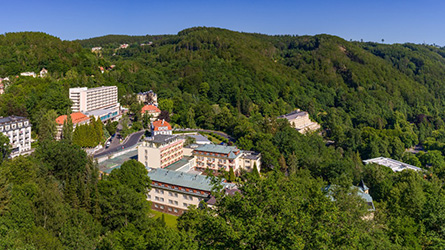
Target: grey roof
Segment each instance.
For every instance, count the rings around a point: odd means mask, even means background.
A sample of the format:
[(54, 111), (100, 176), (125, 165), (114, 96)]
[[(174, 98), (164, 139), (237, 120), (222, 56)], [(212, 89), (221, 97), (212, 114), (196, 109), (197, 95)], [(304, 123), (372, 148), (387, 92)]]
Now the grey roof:
[(378, 158), (374, 158), (362, 161), (366, 164), (374, 163), (379, 165), (384, 166), (391, 168), (394, 172), (397, 172), (402, 171), (406, 169), (411, 169), (417, 171), (421, 171), (422, 169), (418, 167), (408, 164), (395, 160), (389, 158), (381, 157), (376, 157)]
[(176, 135), (167, 135), (160, 134), (156, 135), (147, 140), (148, 141), (149, 141), (160, 144), (164, 144), (169, 143), (173, 141), (178, 139)]
[(198, 134), (199, 135), (187, 135), (187, 136), (195, 139), (197, 144), (202, 144), (211, 143), (211, 141), (206, 137), (202, 135)]
[(299, 117), (306, 116), (307, 114), (307, 112), (305, 111), (301, 111), (298, 109), (292, 112), (278, 117), (278, 118), (282, 118), (286, 119), (291, 120), (295, 119)]
[(200, 151), (215, 153), (226, 154), (232, 153), (234, 151), (238, 150), (237, 147), (233, 146), (218, 145), (210, 144), (205, 144), (207, 145), (203, 145), (195, 149), (195, 150)]
[(252, 160), (258, 160), (260, 156), (260, 153), (259, 152), (251, 151), (247, 151), (243, 150), (242, 152), (244, 153), (244, 158)]
[(18, 116), (10, 116), (6, 117), (0, 117), (0, 124), (6, 123), (4, 124), (9, 123), (16, 122), (24, 120), (28, 120), (27, 118)]
[(206, 176), (202, 175), (195, 175), (177, 171), (162, 169), (158, 169), (149, 169), (148, 175), (152, 181), (160, 182), (183, 187), (187, 188), (191, 188), (206, 191), (212, 191), (211, 179)]

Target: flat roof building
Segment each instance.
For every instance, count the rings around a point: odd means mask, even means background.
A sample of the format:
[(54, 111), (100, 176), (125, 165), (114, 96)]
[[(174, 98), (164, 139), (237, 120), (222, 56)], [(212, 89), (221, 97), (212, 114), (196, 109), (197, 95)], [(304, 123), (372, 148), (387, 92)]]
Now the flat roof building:
[(394, 172), (398, 172), (402, 171), (406, 169), (410, 169), (416, 171), (421, 171), (422, 169), (418, 167), (392, 159), (383, 157), (379, 157), (370, 159), (362, 161), (366, 164), (374, 163), (375, 164), (391, 168)]
[(120, 105), (118, 102), (118, 88), (115, 86), (101, 86), (103, 87), (91, 88), (84, 87), (78, 88), (69, 88), (69, 97), (73, 104), (71, 108), (73, 112), (82, 112), (88, 116), (92, 115), (104, 121), (116, 118), (120, 113)]
[(165, 168), (170, 165), (182, 159), (183, 157), (183, 146), (184, 140), (176, 136), (172, 135), (156, 135), (153, 137), (145, 140), (138, 148), (138, 161), (145, 165), (144, 166), (152, 168)]

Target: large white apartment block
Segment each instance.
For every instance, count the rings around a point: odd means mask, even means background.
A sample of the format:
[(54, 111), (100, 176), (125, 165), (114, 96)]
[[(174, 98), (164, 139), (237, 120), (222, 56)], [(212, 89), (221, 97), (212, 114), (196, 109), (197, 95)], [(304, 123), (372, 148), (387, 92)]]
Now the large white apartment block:
[(221, 171), (229, 171), (231, 167), (237, 175), (243, 169), (250, 172), (253, 170), (255, 165), (256, 165), (258, 171), (260, 171), (261, 165), (261, 154), (253, 151), (243, 151), (234, 146), (217, 145), (211, 144), (207, 144), (199, 147), (193, 150), (193, 155), (195, 158), (195, 171), (203, 171), (209, 169), (216, 173), (216, 172)]
[(117, 86), (104, 86), (95, 88), (88, 89), (87, 87), (75, 88), (69, 88), (69, 97), (73, 103), (72, 108), (72, 112), (87, 112), (95, 110), (110, 108), (119, 105), (118, 100), (118, 90)]
[(23, 117), (13, 116), (7, 117), (0, 117), (0, 133), (2, 133), (8, 137), (12, 146), (11, 157), (12, 158), (27, 152), (31, 150), (31, 125), (28, 119)]
[(138, 148), (138, 161), (150, 168), (164, 168), (182, 159), (183, 157), (183, 144), (185, 140), (173, 135), (157, 135), (152, 138), (148, 140), (143, 141), (142, 144)]

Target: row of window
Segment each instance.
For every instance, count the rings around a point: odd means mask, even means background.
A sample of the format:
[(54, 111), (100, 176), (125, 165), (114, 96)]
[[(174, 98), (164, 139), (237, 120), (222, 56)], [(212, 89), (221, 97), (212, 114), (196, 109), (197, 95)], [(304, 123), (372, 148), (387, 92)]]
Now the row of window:
[[(174, 208), (173, 209), (169, 207), (167, 208), (169, 212), (175, 211), (173, 212), (178, 213), (178, 209)], [(164, 208), (164, 206), (162, 205), (154, 204), (155, 208), (165, 209)]]
[(2, 129), (9, 130), (11, 127), (11, 129), (22, 128), (24, 126), (28, 126), (28, 121), (23, 122), (25, 123), (20, 122), (20, 123), (8, 125), (2, 126), (0, 126), (0, 132), (4, 130)]

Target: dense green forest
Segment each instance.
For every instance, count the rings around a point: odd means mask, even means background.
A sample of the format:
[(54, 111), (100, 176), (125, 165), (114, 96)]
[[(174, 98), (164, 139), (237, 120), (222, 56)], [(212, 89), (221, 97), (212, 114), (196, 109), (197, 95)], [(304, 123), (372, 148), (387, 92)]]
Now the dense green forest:
[[(394, 249), (443, 249), (445, 245), (445, 150), (445, 77), (445, 48), (427, 45), (348, 42), (338, 37), (328, 35), (306, 36), (272, 36), (234, 32), (222, 29), (198, 27), (184, 30), (175, 35), (130, 37), (126, 36), (108, 36), (69, 42), (41, 33), (22, 33), (6, 34), (0, 37), (0, 77), (10, 76), (11, 80), (0, 100), (0, 115), (23, 115), (29, 117), (39, 136), (45, 129), (41, 118), (47, 112), (65, 114), (69, 106), (68, 87), (117, 85), (122, 103), (132, 105), (126, 98), (128, 94), (151, 89), (157, 92), (161, 110), (169, 110), (171, 122), (177, 126), (221, 130), (233, 136), (240, 148), (262, 152), (262, 177), (246, 174), (237, 179), (243, 195), (225, 196), (216, 191), (217, 209), (194, 209), (179, 218), (178, 229), (171, 230), (162, 221), (150, 220), (148, 207), (138, 183), (127, 183), (130, 173), (144, 174), (138, 170), (122, 168), (103, 180), (98, 181), (94, 163), (68, 142), (42, 143), (32, 157), (3, 161), (0, 173), (0, 213), (4, 214), (0, 226), (3, 248), (27, 248), (176, 249)], [(322, 125), (322, 134), (301, 135), (286, 122), (275, 118), (297, 108), (308, 111), (311, 117)], [(406, 171), (399, 173), (374, 165), (363, 165), (362, 160), (380, 156), (390, 157), (424, 168), (424, 173)], [(375, 201), (376, 210), (374, 220), (362, 220), (367, 212), (360, 200), (348, 191), (351, 185), (356, 185), (363, 179)], [(14, 77), (22, 71), (39, 71), (41, 67), (48, 68), (50, 76), (45, 78)], [(322, 188), (329, 184), (337, 184), (335, 203), (327, 198)], [(65, 151), (77, 157), (78, 164), (58, 156)], [(414, 154), (405, 150), (417, 144), (426, 150)], [(103, 46), (101, 53), (91, 53), (93, 46)], [(131, 44), (128, 49), (117, 49), (121, 43)], [(130, 195), (117, 199), (109, 198), (123, 193)], [(98, 67), (107, 69), (102, 75)], [(58, 211), (59, 216), (49, 215)], [(15, 169), (30, 169), (22, 172)]]

